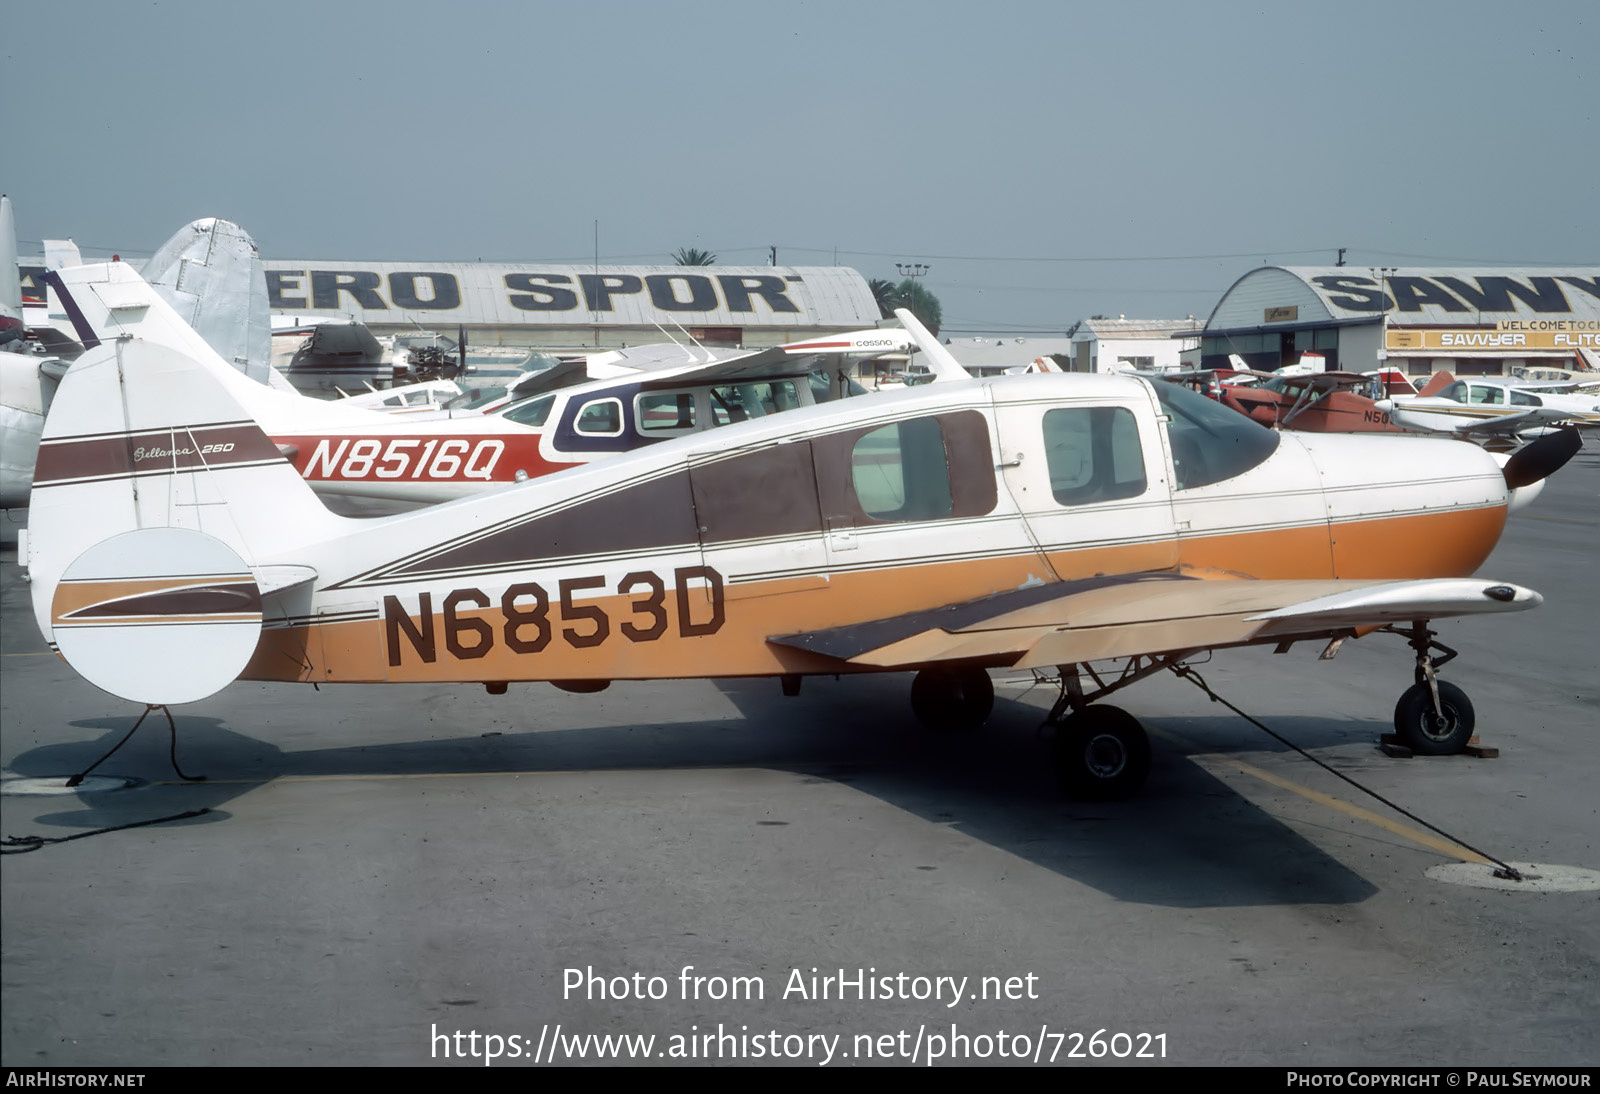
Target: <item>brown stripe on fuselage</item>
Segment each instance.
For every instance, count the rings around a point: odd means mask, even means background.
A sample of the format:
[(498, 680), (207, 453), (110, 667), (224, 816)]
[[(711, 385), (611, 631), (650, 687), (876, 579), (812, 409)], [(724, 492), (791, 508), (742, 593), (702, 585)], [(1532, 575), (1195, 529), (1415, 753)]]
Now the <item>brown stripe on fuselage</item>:
[(284, 457), (254, 423), (228, 423), (114, 435), (56, 438), (41, 441), (35, 470), (34, 487), (57, 485), (78, 480), (221, 468), (237, 464), (279, 461)]
[[(413, 682), (693, 678), (853, 671), (836, 659), (767, 642), (768, 637), (845, 626), (955, 604), (1018, 588), (1042, 575), (1038, 555), (1026, 554), (832, 573), (825, 586), (724, 601), (726, 619), (717, 633), (684, 638), (671, 628), (658, 641), (631, 641), (620, 632), (621, 622), (643, 623), (639, 593), (580, 600), (580, 607), (598, 607), (610, 621), (610, 636), (598, 646), (576, 647), (562, 640), (565, 627), (588, 631), (588, 620), (564, 620), (552, 601), (549, 617), (553, 638), (539, 653), (515, 654), (504, 640), (505, 619), (495, 605), (511, 580), (537, 579), (552, 589), (569, 569), (520, 573), (479, 584), (492, 607), (460, 606), (457, 621), (481, 621), (493, 636), (484, 656), (460, 659), (446, 652), (442, 592), (432, 596), (436, 660), (424, 662), (406, 637), (400, 636), (398, 664), (390, 666), (383, 618), (268, 632), (243, 678), (343, 682), (409, 681)], [(1504, 505), (1342, 522), (1332, 526), (1337, 567), (1330, 557), (1327, 526), (1223, 534), (1179, 540), (1183, 572), (1216, 571), (1262, 579), (1409, 578), (1464, 576), (1477, 568), (1492, 549), (1506, 515)], [(1050, 561), (1063, 579), (1171, 568), (1138, 565), (1158, 553), (1171, 560), (1171, 543), (1052, 551)], [(662, 608), (669, 620), (677, 618), (676, 592), (667, 588)], [(690, 613), (704, 613), (706, 607), (692, 591)], [(468, 634), (463, 644), (477, 646), (477, 634)]]

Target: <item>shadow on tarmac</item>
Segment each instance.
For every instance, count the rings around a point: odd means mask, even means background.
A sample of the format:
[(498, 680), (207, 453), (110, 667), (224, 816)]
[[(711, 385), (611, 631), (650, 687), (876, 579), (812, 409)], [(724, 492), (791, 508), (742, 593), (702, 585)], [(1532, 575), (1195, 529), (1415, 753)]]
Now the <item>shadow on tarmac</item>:
[[(1001, 697), (987, 729), (975, 734), (932, 735), (915, 724), (905, 702), (906, 675), (811, 680), (799, 699), (782, 699), (773, 680), (722, 681), (717, 685), (743, 719), (469, 734), (479, 720), (458, 709), (461, 736), (292, 752), (235, 731), (216, 718), (177, 714), (179, 764), (207, 782), (180, 784), (168, 760), (169, 736), (160, 722), (149, 723), (96, 773), (139, 778), (136, 790), (78, 795), (76, 808), (37, 816), (35, 823), (55, 828), (94, 829), (205, 807), (215, 811), (182, 824), (216, 823), (229, 818), (222, 806), (273, 780), (559, 771), (615, 771), (761, 768), (795, 772), (805, 784), (843, 784), (918, 817), (945, 826), (1125, 901), (1173, 907), (1233, 907), (1290, 904), (1350, 904), (1370, 898), (1376, 888), (1158, 737), (1163, 731), (1234, 742), (1239, 749), (1283, 750), (1232, 717), (1149, 719), (1157, 736), (1151, 780), (1134, 800), (1114, 803), (1076, 803), (1062, 797), (1050, 768), (1048, 744), (1037, 736), (1040, 708)], [(40, 746), (15, 757), (9, 769), (19, 776), (53, 776), (88, 765), (119, 739), (137, 715), (74, 720), (76, 728), (97, 732), (91, 739)], [(1348, 745), (1355, 733), (1348, 722), (1306, 717), (1278, 719), (1274, 726), (1308, 749)]]

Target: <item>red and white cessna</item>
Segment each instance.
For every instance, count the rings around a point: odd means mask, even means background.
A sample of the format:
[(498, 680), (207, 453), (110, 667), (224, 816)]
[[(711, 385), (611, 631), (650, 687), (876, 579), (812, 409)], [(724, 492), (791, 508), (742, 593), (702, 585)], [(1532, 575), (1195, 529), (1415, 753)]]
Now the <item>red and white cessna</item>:
[(226, 364), (127, 263), (108, 263), (59, 270), (75, 325), (87, 345), (129, 336), (176, 348), (203, 365), (286, 455), (305, 480), (322, 493), (437, 502), (536, 477), (709, 428), (810, 405), (841, 394), (840, 380), (818, 372), (837, 373), (840, 361), (906, 350), (913, 342), (904, 329), (885, 328), (843, 333), (761, 350), (710, 350), (699, 347), (649, 346), (603, 354), (534, 376), (519, 387), (525, 397), (488, 415), (470, 413), (425, 420), (429, 415), (391, 415), (345, 401), (321, 401), (253, 382)]

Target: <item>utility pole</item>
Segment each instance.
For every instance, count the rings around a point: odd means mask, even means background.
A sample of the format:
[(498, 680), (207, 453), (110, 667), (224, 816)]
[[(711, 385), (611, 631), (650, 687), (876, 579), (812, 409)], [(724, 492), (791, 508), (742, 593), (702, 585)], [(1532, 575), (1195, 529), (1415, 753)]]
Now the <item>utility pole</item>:
[(1345, 266), (1345, 258), (1344, 258), (1347, 248), (1341, 247), (1338, 250), (1338, 256), (1336, 266), (1341, 267)]
[(777, 264), (776, 246), (772, 244), (769, 249), (770, 251), (770, 265), (776, 268)]

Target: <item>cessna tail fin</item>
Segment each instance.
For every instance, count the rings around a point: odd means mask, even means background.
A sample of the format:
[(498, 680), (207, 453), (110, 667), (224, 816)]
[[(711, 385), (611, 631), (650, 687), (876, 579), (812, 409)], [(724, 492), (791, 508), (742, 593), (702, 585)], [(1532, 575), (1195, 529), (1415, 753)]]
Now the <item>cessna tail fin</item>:
[(282, 565), (297, 545), (338, 535), (350, 522), (328, 512), (212, 370), (171, 345), (125, 337), (109, 340), (79, 357), (61, 381), (42, 435), (33, 486), (27, 552), (35, 615), (42, 632), (81, 675), (106, 691), (135, 701), (162, 704), (192, 701), (217, 691), (241, 673), (256, 649), (265, 597), (316, 577), (310, 566)]

